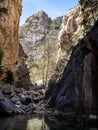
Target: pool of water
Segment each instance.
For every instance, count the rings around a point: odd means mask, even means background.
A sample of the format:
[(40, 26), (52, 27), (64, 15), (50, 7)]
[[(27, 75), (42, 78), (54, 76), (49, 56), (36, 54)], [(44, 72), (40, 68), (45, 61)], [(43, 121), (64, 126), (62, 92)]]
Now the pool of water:
[(76, 123), (67, 123), (65, 120), (62, 124), (62, 121), (57, 121), (53, 119), (49, 120), (49, 119), (45, 117), (31, 116), (15, 116), (13, 117), (0, 117), (0, 130), (98, 130), (98, 128), (97, 127), (93, 127), (81, 126)]

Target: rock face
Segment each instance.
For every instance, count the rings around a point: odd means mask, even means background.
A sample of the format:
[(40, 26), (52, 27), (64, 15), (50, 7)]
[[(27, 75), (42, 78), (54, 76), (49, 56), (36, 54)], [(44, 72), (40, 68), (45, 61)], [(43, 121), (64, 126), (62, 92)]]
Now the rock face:
[[(54, 29), (57, 28), (58, 28), (55, 32), (55, 33), (52, 38), (53, 39), (55, 40), (58, 36), (59, 29), (61, 24), (62, 18), (63, 17), (59, 17), (55, 19), (52, 21), (44, 11), (40, 11), (38, 12), (35, 14), (34, 14), (26, 20), (24, 25), (20, 27), (20, 42), (23, 47), (24, 50), (27, 55), (32, 55), (33, 57), (35, 56), (34, 53), (35, 52), (34, 47), (35, 49), (37, 45), (43, 43), (48, 42), (46, 41), (48, 36), (46, 38), (46, 35), (50, 34), (48, 33), (50, 28)], [(33, 49), (33, 53), (32, 51)]]
[[(48, 96), (48, 91), (50, 91), (49, 93), (51, 93), (51, 88), (52, 89), (51, 85), (56, 83), (56, 82), (60, 81), (59, 80), (62, 76), (62, 74), (66, 65), (69, 60), (73, 47), (77, 44), (77, 39), (81, 38), (82, 36), (83, 38), (83, 23), (82, 25), (83, 16), (81, 12), (81, 8), (80, 5), (78, 5), (76, 6), (68, 11), (68, 12), (64, 17), (63, 15), (63, 19), (62, 22), (61, 27), (58, 38), (59, 40), (58, 49), (57, 64), (56, 69), (49, 83), (49, 87), (50, 86), (47, 92), (46, 96), (47, 94)], [(54, 86), (56, 85), (52, 85)]]
[[(62, 17), (57, 17), (56, 19), (52, 20), (48, 16), (44, 11), (40, 11), (35, 14), (34, 14), (28, 18), (25, 22), (25, 24), (20, 27), (20, 29), (19, 33), (20, 43), (22, 46), (27, 58), (26, 57), (26, 62), (31, 73), (31, 77), (33, 81), (36, 80), (42, 79), (43, 72), (42, 68), (46, 68), (44, 67), (45, 62), (47, 62), (47, 47), (50, 52), (52, 56), (50, 57), (54, 56), (54, 60), (57, 50), (58, 36), (60, 28), (61, 23), (62, 21)], [(35, 71), (31, 68), (33, 68), (37, 71), (33, 72)], [(51, 58), (50, 61), (51, 63)], [(50, 49), (49, 48), (50, 46)], [(53, 63), (53, 60), (52, 61)]]
[(79, 39), (82, 35), (83, 31), (82, 33), (83, 26), (82, 22), (83, 18), (83, 16), (81, 12), (81, 7), (78, 5), (68, 11), (68, 13), (64, 16), (63, 17), (63, 18), (61, 26), (61, 31), (60, 29), (58, 40), (59, 38), (59, 50), (58, 57), (58, 61), (64, 57), (69, 57), (67, 56), (72, 46), (76, 46), (75, 45), (77, 41), (77, 37)]
[[(75, 46), (72, 51), (70, 58), (68, 61), (67, 65), (65, 64), (64, 70), (62, 74), (59, 77), (57, 81), (58, 74), (57, 76), (56, 74), (58, 73), (55, 73), (54, 77), (50, 80), (46, 94), (46, 99), (48, 99), (48, 105), (49, 105), (55, 108), (55, 114), (57, 115), (59, 114), (64, 115), (72, 115), (74, 114), (78, 116), (79, 114), (86, 113), (87, 115), (92, 114), (98, 114), (98, 84), (97, 80), (98, 76), (98, 59), (97, 61), (98, 53), (98, 46), (97, 48), (98, 40), (97, 36), (98, 34), (98, 21), (97, 21), (92, 29), (83, 39), (79, 40), (77, 45), (74, 44)], [(71, 39), (66, 37), (66, 31), (62, 30), (65, 32), (62, 32), (60, 36), (60, 40), (63, 41), (64, 48), (63, 52), (66, 54), (67, 53), (66, 50), (70, 48), (70, 44), (73, 45), (73, 42), (69, 40)], [(77, 26), (74, 28), (69, 28), (72, 29), (68, 32), (75, 30), (77, 33)], [(66, 27), (67, 23), (68, 24), (65, 20), (65, 24), (63, 28)], [(77, 22), (74, 24), (78, 25)], [(77, 17), (77, 19), (81, 19), (79, 18)], [(67, 40), (67, 42), (66, 43), (66, 38)], [(76, 12), (79, 13), (79, 12), (80, 11)], [(79, 33), (81, 30), (78, 32)]]
[(47, 32), (48, 26), (49, 28), (49, 24), (51, 21), (51, 19), (49, 19), (45, 12), (41, 11), (39, 12), (36, 14), (35, 14), (27, 19), (25, 23), (20, 29), (20, 42), (22, 45), (25, 52), (25, 53), (29, 55), (29, 53), (31, 53), (33, 49), (34, 48), (36, 43), (39, 43), (39, 41), (43, 41), (44, 37), (44, 36)]
[[(29, 74), (27, 68), (25, 64), (25, 60), (23, 60), (25, 57), (24, 53), (22, 49), (19, 44), (19, 39), (18, 35), (19, 27), (19, 23), (22, 10), (22, 0), (12, 0), (8, 1), (4, 0), (1, 0), (0, 3), (0, 50), (1, 50), (3, 54), (2, 63), (1, 65), (4, 73), (5, 72), (8, 70), (12, 71), (14, 75), (14, 80), (20, 80), (26, 86), (30, 85)], [(1, 78), (0, 80), (2, 80), (2, 77), (4, 77), (4, 74)]]
[(6, 68), (13, 69), (11, 68), (15, 67), (16, 63), (18, 60), (18, 56), (19, 44), (18, 31), (19, 25), (19, 21), (21, 13), (22, 5), (22, 0), (11, 0), (9, 1), (4, 0), (0, 1), (0, 47), (2, 50), (4, 54), (3, 58), (2, 65), (3, 66)]

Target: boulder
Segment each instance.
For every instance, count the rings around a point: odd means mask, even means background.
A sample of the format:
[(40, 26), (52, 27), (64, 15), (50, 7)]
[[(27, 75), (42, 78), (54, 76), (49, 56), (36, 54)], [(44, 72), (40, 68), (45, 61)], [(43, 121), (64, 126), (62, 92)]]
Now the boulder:
[(18, 94), (18, 93), (22, 93), (24, 89), (22, 88), (14, 88), (14, 92)]
[(11, 98), (11, 101), (15, 104), (20, 105), (21, 104), (20, 99), (19, 97), (15, 95), (15, 96)]
[(9, 84), (4, 85), (1, 89), (1, 92), (4, 94), (11, 94), (12, 92), (12, 86)]
[(0, 113), (4, 115), (5, 113), (5, 115), (16, 114), (22, 114), (25, 112), (20, 108), (16, 107), (10, 100), (10, 99), (5, 98), (4, 95), (0, 95)]
[(21, 93), (20, 95), (19, 93), (19, 97), (22, 104), (27, 105), (32, 102), (31, 97), (27, 95), (25, 95)]

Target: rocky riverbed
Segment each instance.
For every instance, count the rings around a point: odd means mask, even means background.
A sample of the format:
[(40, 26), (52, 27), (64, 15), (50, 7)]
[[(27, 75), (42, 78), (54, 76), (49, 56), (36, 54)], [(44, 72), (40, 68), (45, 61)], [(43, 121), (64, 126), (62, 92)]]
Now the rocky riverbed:
[(73, 123), (75, 121), (82, 125), (86, 124), (88, 125), (90, 124), (95, 125), (98, 120), (98, 117), (95, 115), (87, 115), (82, 113), (78, 115), (74, 114), (70, 116), (69, 116), (67, 111), (66, 116), (63, 111), (62, 114), (57, 114), (55, 110), (53, 109), (48, 108), (47, 103), (44, 99), (45, 97), (45, 89), (42, 85), (42, 87), (35, 88), (29, 90), (23, 89), (25, 88), (19, 87), (20, 86), (14, 87), (14, 86), (9, 84), (5, 84), (0, 90), (0, 115), (4, 116), (21, 115), (27, 115), (25, 116), (31, 115), (35, 115), (33, 114), (40, 116), (40, 115), (43, 116), (48, 117), (46, 118), (53, 122), (54, 120), (58, 120), (62, 118), (62, 121), (68, 120), (69, 123), (70, 119)]
[(44, 100), (43, 101), (45, 94), (45, 90), (42, 86), (42, 88), (39, 88), (35, 90), (32, 89), (28, 90), (23, 89), (25, 88), (17, 87), (13, 87), (12, 85), (8, 84), (4, 85), (0, 90), (0, 114), (6, 115), (19, 114), (29, 114), (34, 113), (43, 114), (45, 109)]

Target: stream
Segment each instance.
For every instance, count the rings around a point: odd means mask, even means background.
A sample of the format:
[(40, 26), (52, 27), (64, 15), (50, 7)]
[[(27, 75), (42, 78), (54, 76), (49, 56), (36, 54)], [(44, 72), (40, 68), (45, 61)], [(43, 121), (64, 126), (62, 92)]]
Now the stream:
[(62, 123), (62, 121), (58, 121), (60, 122), (54, 120), (54, 119), (49, 120), (48, 118), (44, 117), (35, 116), (31, 116), (19, 115), (20, 116), (4, 117), (0, 117), (0, 130), (98, 130), (98, 127), (93, 127), (81, 126), (76, 123), (66, 123), (66, 120), (65, 122), (64, 120), (65, 123)]

